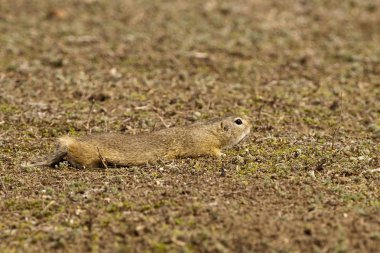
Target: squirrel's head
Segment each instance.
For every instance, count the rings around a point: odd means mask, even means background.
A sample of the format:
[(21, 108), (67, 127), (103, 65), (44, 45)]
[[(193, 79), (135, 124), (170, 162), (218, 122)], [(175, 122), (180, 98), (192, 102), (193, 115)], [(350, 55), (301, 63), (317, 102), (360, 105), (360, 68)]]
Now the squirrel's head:
[(222, 118), (218, 124), (218, 133), (220, 133), (222, 141), (222, 146), (225, 147), (229, 147), (237, 144), (238, 143), (245, 137), (249, 134), (251, 128), (251, 124), (246, 117), (234, 116), (229, 116), (231, 117)]

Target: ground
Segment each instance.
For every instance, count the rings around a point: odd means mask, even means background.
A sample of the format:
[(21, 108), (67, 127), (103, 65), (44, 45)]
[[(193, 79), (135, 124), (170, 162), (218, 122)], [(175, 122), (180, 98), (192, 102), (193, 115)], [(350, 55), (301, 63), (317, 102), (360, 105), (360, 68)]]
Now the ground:
[[(380, 241), (380, 1), (362, 0), (338, 1), (264, 0), (246, 1), (126, 0), (10, 1), (2, 0), (0, 7), (0, 252), (284, 252), (379, 252)], [(168, 126), (178, 126), (231, 113), (247, 115), (253, 122), (251, 136), (227, 152), (223, 162), (209, 157), (168, 161), (137, 167), (110, 169), (76, 169), (64, 163), (57, 168), (39, 168), (23, 169), (19, 165), (53, 151), (56, 137), (64, 135), (82, 135), (88, 132), (116, 132), (133, 133), (151, 131)]]

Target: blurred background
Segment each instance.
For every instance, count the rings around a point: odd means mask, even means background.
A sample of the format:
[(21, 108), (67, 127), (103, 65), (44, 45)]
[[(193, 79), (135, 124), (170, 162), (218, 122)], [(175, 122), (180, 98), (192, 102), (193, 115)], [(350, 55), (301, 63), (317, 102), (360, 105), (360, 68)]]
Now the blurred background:
[[(15, 250), (39, 251), (44, 250), (121, 252), (125, 251), (244, 252), (250, 251), (329, 252), (376, 252), (379, 244), (379, 161), (380, 115), (380, 0), (349, 0), (335, 1), (313, 0), (250, 0), (220, 1), (76, 0), (58, 1), (36, 0), (0, 0), (0, 230), (0, 251)], [(247, 141), (229, 152), (224, 164), (228, 176), (220, 177), (220, 164), (212, 159), (186, 160), (151, 167), (79, 172), (73, 168), (20, 170), (19, 164), (53, 150), (56, 137), (68, 134), (81, 135), (87, 132), (118, 132), (133, 133), (158, 129), (167, 126), (182, 125), (231, 113), (247, 115), (255, 124)]]

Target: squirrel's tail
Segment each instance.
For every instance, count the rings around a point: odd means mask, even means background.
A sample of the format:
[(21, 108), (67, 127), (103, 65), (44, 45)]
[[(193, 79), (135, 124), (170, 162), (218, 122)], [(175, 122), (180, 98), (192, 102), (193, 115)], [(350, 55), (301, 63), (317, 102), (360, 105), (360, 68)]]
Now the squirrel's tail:
[(23, 168), (27, 168), (44, 166), (48, 166), (52, 167), (62, 161), (63, 161), (67, 153), (65, 150), (62, 150), (58, 149), (57, 151), (50, 155), (46, 157), (41, 160), (37, 160), (30, 163), (22, 164), (21, 167)]
[(64, 137), (59, 139), (58, 146), (55, 152), (54, 153), (47, 156), (42, 159), (39, 159), (30, 163), (27, 163), (20, 166), (23, 168), (27, 168), (44, 166), (48, 166), (52, 167), (62, 161), (63, 161), (68, 152), (68, 144), (67, 146), (68, 137)]

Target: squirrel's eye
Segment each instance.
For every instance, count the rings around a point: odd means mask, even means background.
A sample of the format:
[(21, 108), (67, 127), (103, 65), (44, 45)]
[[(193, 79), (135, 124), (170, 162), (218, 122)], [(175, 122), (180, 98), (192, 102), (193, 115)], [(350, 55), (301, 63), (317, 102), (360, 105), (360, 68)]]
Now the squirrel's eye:
[(237, 125), (239, 125), (243, 124), (242, 120), (239, 118), (234, 121)]

